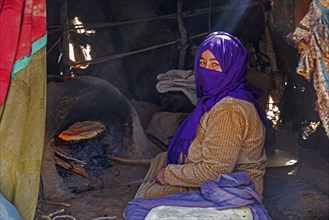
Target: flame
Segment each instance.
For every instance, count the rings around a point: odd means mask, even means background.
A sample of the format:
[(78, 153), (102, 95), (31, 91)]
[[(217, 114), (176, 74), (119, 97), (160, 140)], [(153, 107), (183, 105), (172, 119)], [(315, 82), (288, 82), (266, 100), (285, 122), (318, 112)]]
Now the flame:
[(272, 97), (270, 95), (268, 99), (269, 100), (268, 103), (268, 108), (266, 114), (267, 114), (267, 118), (272, 121), (272, 122), (274, 126), (277, 125), (278, 122), (280, 118), (280, 112), (279, 108), (274, 102)]

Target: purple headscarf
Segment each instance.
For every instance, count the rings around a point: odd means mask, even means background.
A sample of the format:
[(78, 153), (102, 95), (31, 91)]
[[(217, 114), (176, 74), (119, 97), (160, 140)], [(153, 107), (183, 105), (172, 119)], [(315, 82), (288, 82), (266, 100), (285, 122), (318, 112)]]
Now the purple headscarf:
[[(171, 140), (169, 144), (167, 156), (167, 164), (183, 164), (187, 155), (189, 147), (196, 135), (197, 128), (201, 118), (205, 112), (207, 112), (219, 101), (228, 96), (248, 101), (254, 104), (258, 112), (261, 119), (266, 127), (268, 122), (267, 121), (265, 111), (258, 102), (258, 98), (262, 95), (262, 90), (250, 84), (248, 84), (245, 77), (247, 72), (248, 62), (248, 54), (244, 46), (236, 37), (224, 32), (213, 32), (207, 36), (199, 46), (196, 56), (194, 66), (196, 89), (198, 104), (194, 110), (183, 122), (179, 127)], [(199, 63), (201, 55), (205, 50), (210, 50), (218, 61), (222, 69), (222, 72), (208, 69), (201, 67)]]

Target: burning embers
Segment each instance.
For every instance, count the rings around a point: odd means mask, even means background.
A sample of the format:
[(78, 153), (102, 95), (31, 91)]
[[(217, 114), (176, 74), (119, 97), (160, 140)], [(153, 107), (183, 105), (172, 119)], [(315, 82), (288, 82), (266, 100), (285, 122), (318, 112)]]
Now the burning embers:
[(54, 139), (55, 163), (57, 166), (59, 174), (64, 178), (74, 173), (87, 177), (91, 174), (96, 174), (107, 168), (112, 166), (111, 160), (107, 156), (107, 145), (102, 141), (109, 129), (102, 123), (98, 121), (84, 121), (82, 122), (77, 122), (72, 125), (66, 130), (62, 132)]

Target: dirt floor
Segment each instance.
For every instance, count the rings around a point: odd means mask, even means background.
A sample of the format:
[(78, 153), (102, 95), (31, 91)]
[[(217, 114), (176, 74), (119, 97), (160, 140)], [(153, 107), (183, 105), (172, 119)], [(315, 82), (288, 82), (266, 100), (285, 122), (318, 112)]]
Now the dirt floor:
[[(79, 182), (79, 187), (79, 191), (76, 191), (69, 200), (63, 201), (57, 201), (64, 204), (60, 205), (48, 204), (55, 201), (51, 201), (44, 202), (40, 199), (36, 212), (36, 219), (45, 219), (41, 216), (46, 216), (61, 210), (63, 211), (59, 215), (69, 215), (80, 220), (87, 220), (96, 219), (102, 217), (108, 217), (100, 219), (123, 219), (122, 213), (127, 203), (128, 202), (133, 199), (135, 193), (139, 185), (137, 184), (129, 184), (130, 181), (134, 181), (138, 179), (142, 179), (147, 171), (147, 167), (143, 166), (122, 165), (122, 164), (114, 162), (113, 167), (107, 169), (100, 176), (92, 178), (94, 180), (82, 180), (83, 177), (78, 177), (72, 178), (72, 184), (75, 179), (75, 183)], [(59, 218), (62, 219), (74, 219), (72, 218)]]
[(300, 160), (298, 165), (293, 174), (294, 175), (304, 178), (326, 194), (329, 195), (329, 160), (324, 158), (323, 152), (318, 150), (308, 149), (303, 148), (298, 145), (297, 140), (297, 132), (292, 131), (289, 126), (284, 127), (280, 126), (277, 129), (276, 140), (276, 144), (272, 147), (292, 152), (298, 153), (300, 156)]
[[(73, 193), (69, 200), (61, 201), (45, 201), (40, 199), (35, 213), (36, 219), (53, 219), (50, 217), (59, 216), (55, 219), (77, 219), (81, 220), (104, 219), (124, 219), (122, 215), (125, 207), (129, 201), (133, 199), (139, 185), (137, 184), (129, 184), (129, 182), (142, 179), (147, 171), (147, 166), (137, 165), (125, 165), (115, 162), (112, 167), (105, 170), (100, 174), (87, 179), (74, 174), (67, 180), (67, 184)], [(276, 143), (272, 147), (293, 152), (299, 153), (301, 159), (297, 168), (291, 174), (304, 178), (327, 195), (329, 195), (329, 166), (328, 161), (323, 158), (318, 150), (305, 150), (300, 148), (296, 141), (297, 133), (286, 127), (278, 127), (276, 134)], [(149, 117), (141, 116), (144, 127), (149, 121)], [(63, 203), (55, 205), (48, 203), (57, 202)], [(153, 111), (144, 111), (149, 114)], [(77, 189), (71, 186), (79, 186)], [(58, 217), (63, 214), (63, 217)]]

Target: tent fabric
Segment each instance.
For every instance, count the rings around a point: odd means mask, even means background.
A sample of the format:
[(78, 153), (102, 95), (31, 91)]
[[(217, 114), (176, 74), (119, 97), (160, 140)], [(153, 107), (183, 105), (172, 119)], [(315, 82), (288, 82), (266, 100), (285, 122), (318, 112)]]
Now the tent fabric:
[(40, 173), (44, 142), (45, 132), (46, 106), (46, 73), (46, 50), (44, 47), (34, 55), (28, 66), (16, 74), (16, 79), (11, 81), (6, 102), (0, 108), (0, 187), (1, 191), (9, 201), (15, 205), (23, 219), (33, 219), (38, 196)]
[(17, 209), (23, 219), (33, 219), (37, 203), (40, 177), (40, 173), (44, 142), (45, 130), (46, 106), (46, 43), (47, 39), (46, 28), (46, 0), (0, 0), (0, 77), (0, 191)]
[[(0, 105), (2, 105), (7, 94), (10, 83), (10, 76), (15, 77), (15, 75), (22, 67), (26, 66), (32, 54), (32, 48), (40, 49), (45, 42), (44, 37), (42, 42), (36, 41), (45, 36), (46, 32), (46, 0), (22, 0), (18, 1), (8, 0), (0, 0), (0, 34), (1, 38), (0, 45), (0, 86)], [(14, 63), (15, 65), (20, 65), (21, 68), (16, 68), (16, 70), (12, 72)], [(35, 42), (39, 42), (40, 45), (32, 47), (30, 46)], [(21, 60), (16, 63), (15, 62)], [(25, 63), (25, 65), (21, 64)]]

